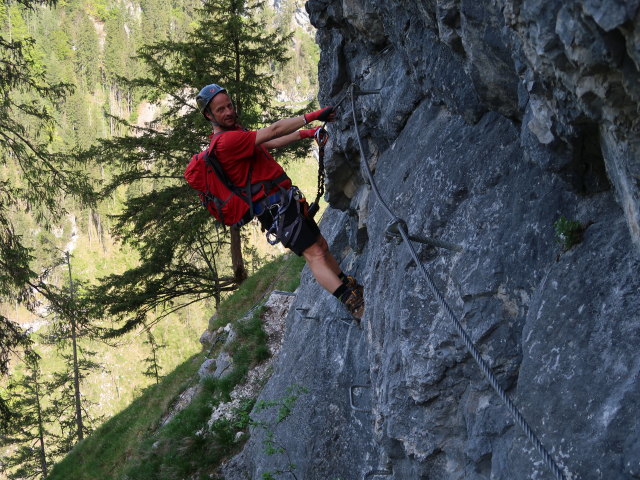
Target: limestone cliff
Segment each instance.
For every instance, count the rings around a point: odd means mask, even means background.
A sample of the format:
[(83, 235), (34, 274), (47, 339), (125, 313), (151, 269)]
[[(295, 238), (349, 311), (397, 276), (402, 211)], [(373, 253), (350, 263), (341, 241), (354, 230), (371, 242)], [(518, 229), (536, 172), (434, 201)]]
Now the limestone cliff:
[[(433, 237), (463, 246), (460, 253), (418, 243), (419, 256), (499, 380), (566, 475), (570, 479), (640, 479), (640, 351), (640, 133), (640, 53), (639, 0), (415, 0), (309, 0), (306, 6), (322, 49), (320, 72), (322, 105), (337, 104), (353, 81), (362, 89), (381, 89), (379, 94), (357, 97), (356, 112), (369, 163), (384, 197), (412, 234)], [(327, 197), (334, 209), (325, 214), (321, 227), (344, 268), (365, 283), (366, 312), (360, 329), (350, 322), (336, 300), (321, 290), (306, 270), (287, 324), (284, 345), (260, 399), (281, 399), (292, 384), (307, 387), (289, 415), (271, 432), (282, 448), (269, 456), (263, 444), (264, 430), (256, 430), (242, 452), (223, 468), (227, 479), (260, 478), (263, 473), (289, 469), (300, 479), (541, 479), (554, 478), (480, 372), (421, 277), (405, 246), (385, 235), (389, 220), (362, 174), (349, 98), (342, 103), (340, 120), (330, 127)], [(565, 250), (557, 243), (554, 225), (561, 216), (580, 222), (584, 230), (580, 242)]]

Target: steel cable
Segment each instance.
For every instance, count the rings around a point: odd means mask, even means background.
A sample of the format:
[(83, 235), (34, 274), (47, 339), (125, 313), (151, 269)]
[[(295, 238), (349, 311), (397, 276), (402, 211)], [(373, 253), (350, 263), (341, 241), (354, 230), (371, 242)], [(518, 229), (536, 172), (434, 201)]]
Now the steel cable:
[(386, 203), (380, 193), (377, 186), (367, 160), (358, 128), (358, 124), (355, 107), (355, 83), (350, 88), (352, 112), (357, 141), (360, 150), (361, 158), (369, 183), (379, 202), (392, 219), (393, 222), (398, 224), (398, 230), (404, 242), (408, 247), (413, 260), (421, 271), (431, 291), (444, 311), (451, 321), (457, 333), (462, 339), (465, 346), (492, 387), (506, 406), (509, 412), (542, 457), (544, 462), (558, 480), (566, 480), (565, 476), (551, 455), (544, 446), (519, 410), (511, 400), (504, 389), (500, 386), (496, 377), (487, 363), (482, 357), (470, 336), (446, 301), (443, 295), (437, 288), (431, 276), (420, 261), (416, 252), (410, 241), (405, 222), (396, 216)]

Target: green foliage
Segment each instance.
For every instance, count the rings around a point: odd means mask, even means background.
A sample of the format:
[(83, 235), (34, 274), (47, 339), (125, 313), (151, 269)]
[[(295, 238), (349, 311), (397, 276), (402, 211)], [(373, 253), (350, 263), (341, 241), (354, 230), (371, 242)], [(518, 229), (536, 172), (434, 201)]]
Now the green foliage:
[(213, 324), (208, 327), (211, 331), (227, 324), (237, 317), (237, 312), (245, 311), (259, 303), (264, 296), (275, 290), (294, 291), (300, 282), (300, 273), (305, 263), (304, 258), (291, 255), (285, 255), (266, 264), (244, 282), (240, 289), (232, 293), (218, 309)]
[[(83, 153), (84, 160), (92, 159), (120, 169), (106, 185), (103, 195), (108, 195), (124, 184), (128, 186), (130, 195), (122, 212), (116, 216), (115, 232), (139, 251), (141, 265), (122, 274), (104, 278), (101, 285), (92, 292), (95, 308), (120, 321), (120, 327), (113, 330), (112, 335), (119, 335), (135, 328), (144, 321), (150, 311), (173, 312), (193, 302), (212, 297), (219, 301), (221, 293), (237, 289), (237, 282), (228, 262), (221, 259), (220, 252), (228, 246), (228, 231), (215, 224), (182, 177), (186, 161), (202, 146), (203, 134), (208, 128), (206, 121), (195, 109), (190, 98), (203, 85), (216, 81), (225, 85), (231, 93), (239, 113), (247, 126), (258, 126), (265, 121), (264, 114), (272, 105), (274, 94), (269, 66), (286, 61), (286, 44), (291, 37), (267, 30), (258, 15), (264, 3), (253, 0), (206, 1), (197, 13), (200, 23), (184, 41), (164, 40), (141, 48), (140, 57), (149, 72), (130, 83), (146, 92), (151, 99), (169, 99), (166, 109), (153, 127), (138, 130), (138, 135), (103, 141), (98, 146)], [(136, 183), (145, 186), (132, 188)]]
[(117, 9), (113, 9), (111, 14), (106, 18), (105, 27), (106, 35), (104, 51), (104, 59), (105, 73), (109, 82), (112, 83), (117, 83), (117, 77), (127, 71), (129, 67), (134, 67), (130, 57), (134, 54), (129, 47), (129, 36), (127, 33), (127, 19), (124, 11)]
[(74, 448), (80, 440), (80, 428), (83, 438), (89, 436), (94, 430), (96, 425), (103, 419), (90, 416), (91, 403), (84, 395), (80, 396), (80, 406), (82, 418), (80, 424), (76, 414), (75, 382), (77, 377), (79, 389), (84, 387), (84, 383), (88, 375), (100, 367), (93, 359), (96, 353), (82, 349), (77, 352), (79, 356), (77, 374), (73, 367), (73, 356), (69, 354), (63, 354), (63, 358), (66, 368), (53, 374), (53, 380), (48, 383), (47, 387), (52, 398), (52, 405), (51, 410), (61, 433), (57, 436), (52, 455), (57, 459), (61, 458)]
[(159, 351), (166, 348), (167, 344), (159, 344), (156, 338), (153, 334), (150, 328), (146, 328), (147, 339), (142, 343), (150, 347), (149, 355), (144, 360), (146, 367), (147, 367), (143, 373), (143, 375), (154, 379), (156, 384), (160, 382), (161, 377), (160, 372), (162, 368), (159, 362)]
[(582, 241), (582, 237), (584, 229), (580, 222), (573, 220), (568, 220), (562, 215), (554, 224), (556, 240), (562, 247), (565, 252)]
[(289, 417), (294, 407), (300, 396), (309, 393), (308, 388), (298, 385), (293, 385), (287, 388), (286, 396), (272, 401), (260, 401), (255, 405), (254, 412), (256, 415), (262, 412), (276, 409), (276, 416), (265, 420), (258, 420), (252, 419), (252, 425), (264, 431), (264, 437), (263, 442), (264, 450), (267, 455), (285, 455), (287, 458), (287, 463), (285, 467), (272, 472), (263, 472), (261, 479), (276, 479), (275, 475), (287, 473), (297, 479), (295, 472), (296, 466), (292, 462), (285, 448), (276, 437), (275, 428)]
[[(31, 341), (19, 325), (0, 315), (0, 330), (3, 334), (0, 338), (0, 375), (6, 375), (8, 371), (8, 365), (10, 357), (17, 349), (29, 350), (31, 346)], [(4, 392), (0, 391), (0, 432), (5, 429), (11, 415), (11, 411), (4, 396)]]
[(80, 81), (84, 91), (93, 91), (99, 80), (100, 71), (94, 67), (96, 60), (100, 59), (100, 54), (98, 41), (98, 37), (91, 18), (84, 12), (80, 10), (75, 13), (74, 23), (76, 27), (73, 31), (73, 35), (72, 39), (75, 50), (74, 61), (76, 73)]
[[(59, 202), (61, 194), (71, 194), (88, 202), (91, 190), (86, 179), (69, 156), (50, 152), (50, 148), (54, 126), (53, 105), (71, 91), (69, 84), (50, 82), (25, 20), (28, 9), (50, 2), (34, 2), (24, 0), (13, 3), (2, 1), (0, 12), (0, 97), (0, 179), (0, 298), (24, 298), (20, 294), (26, 286), (47, 294), (44, 284), (37, 282), (37, 275), (31, 266), (32, 250), (24, 246), (24, 240), (16, 231), (13, 220), (16, 211), (29, 211), (41, 221), (50, 215), (59, 215), (64, 211)], [(14, 322), (0, 315), (0, 373), (5, 372), (10, 352), (29, 343), (17, 330)], [(0, 415), (8, 413), (6, 406), (0, 397)]]
[[(249, 319), (235, 322), (233, 327), (237, 334), (236, 338), (227, 348), (233, 359), (233, 370), (221, 379), (209, 379), (203, 382), (203, 389), (187, 408), (181, 412), (165, 427), (143, 445), (139, 458), (131, 468), (127, 470), (127, 475), (138, 480), (184, 478), (193, 475), (193, 471), (208, 471), (240, 447), (235, 440), (237, 432), (246, 430), (251, 422), (249, 414), (253, 406), (253, 400), (247, 400), (234, 412), (232, 420), (220, 419), (208, 427), (207, 423), (213, 409), (220, 401), (228, 401), (232, 389), (244, 380), (250, 368), (268, 358), (267, 337), (261, 321), (262, 309), (257, 309)], [(253, 277), (268, 277), (270, 271), (263, 269)], [(259, 282), (262, 287), (260, 294), (264, 298), (268, 283)], [(239, 291), (252, 289), (251, 285), (243, 284)], [(243, 311), (236, 309), (236, 317)]]
[(55, 438), (49, 427), (55, 419), (55, 412), (49, 407), (45, 407), (45, 398), (49, 393), (48, 386), (42, 377), (39, 363), (40, 357), (32, 352), (27, 354), (25, 362), (27, 369), (25, 375), (14, 377), (8, 387), (11, 396), (10, 407), (11, 411), (20, 413), (11, 415), (4, 431), (4, 435), (0, 439), (0, 447), (13, 447), (11, 455), (2, 459), (3, 467), (9, 479), (18, 479), (38, 477), (46, 478), (51, 460), (50, 447)]
[[(215, 80), (233, 88), (236, 71), (230, 69), (220, 78), (221, 67), (210, 61), (222, 47), (237, 46), (223, 37), (206, 38), (206, 29), (194, 13), (197, 6), (203, 6), (202, 15), (210, 15), (199, 0), (182, 2), (155, 0), (142, 1), (142, 14), (126, 2), (63, 0), (52, 10), (50, 1), (19, 0), (0, 4), (0, 95), (0, 152), (3, 158), (0, 168), (0, 300), (14, 305), (16, 298), (33, 307), (38, 301), (53, 304), (60, 318), (85, 304), (70, 305), (57, 264), (61, 248), (70, 236), (71, 223), (64, 220), (68, 211), (74, 214), (80, 234), (90, 235), (77, 246), (78, 273), (89, 283), (100, 277), (115, 279), (103, 293), (121, 298), (120, 311), (111, 303), (98, 301), (92, 305), (104, 308), (107, 322), (121, 320), (119, 333), (131, 330), (138, 324), (127, 320), (149, 321), (149, 326), (177, 309), (211, 297), (218, 297), (236, 287), (231, 283), (226, 285), (228, 266), (217, 254), (227, 241), (182, 181), (183, 164), (203, 140), (202, 133), (207, 126), (199, 114), (183, 116), (179, 109), (189, 106), (180, 95)], [(269, 36), (279, 36), (262, 13), (262, 5), (237, 1), (223, 13), (227, 15), (238, 5), (239, 19), (226, 30), (252, 47), (268, 45)], [(280, 72), (278, 55), (263, 54), (263, 64), (253, 64), (260, 57), (252, 49), (224, 51), (227, 61), (237, 52), (246, 53), (246, 82), (254, 75), (257, 87), (267, 100), (273, 97), (273, 74)], [(0, 374), (7, 373), (7, 363), (13, 352), (30, 348), (31, 340), (14, 321), (0, 314)], [(144, 95), (164, 101), (167, 91), (175, 102), (163, 107), (166, 115), (150, 128), (140, 130), (110, 115), (134, 119), (138, 102)], [(111, 377), (102, 387), (115, 389), (117, 393), (102, 391), (98, 385), (82, 394), (95, 399), (104, 393), (110, 398), (108, 407), (87, 405), (89, 411), (120, 407), (134, 394), (117, 384), (132, 383), (133, 372), (100, 372)], [(168, 72), (158, 76), (152, 63), (142, 64), (143, 56), (132, 58), (137, 49), (149, 41), (179, 42), (198, 27), (200, 31), (185, 44), (187, 54), (159, 49), (154, 61)], [(250, 101), (239, 98), (246, 124), (258, 126), (270, 121), (265, 109), (280, 113), (266, 102), (251, 108)], [(43, 345), (49, 371), (56, 369), (68, 386), (71, 377), (61, 369), (68, 348)], [(135, 342), (127, 353), (106, 353), (107, 345), (99, 345), (100, 354), (124, 364), (144, 361)], [(118, 148), (92, 148), (98, 137), (129, 134)], [(266, 346), (257, 346), (254, 353), (238, 348), (239, 364), (266, 358)], [(130, 243), (122, 247), (111, 244), (108, 228), (117, 221), (119, 234)], [(95, 204), (89, 179), (107, 186), (101, 203)], [(0, 422), (10, 414), (6, 404), (0, 397)], [(92, 478), (86, 472), (60, 478)], [(121, 209), (127, 195), (133, 209)], [(69, 336), (66, 327), (58, 323), (59, 334)], [(162, 364), (168, 366), (170, 353), (163, 353)], [(253, 24), (255, 37), (243, 35)], [(132, 247), (140, 247), (141, 266)], [(190, 44), (195, 36), (201, 40), (197, 49)], [(287, 50), (290, 46), (286, 35), (280, 35)], [(135, 77), (138, 90), (126, 81)], [(81, 339), (85, 348), (95, 340)], [(201, 80), (193, 79), (193, 64)], [(76, 154), (78, 148), (93, 155)], [(104, 253), (119, 250), (112, 258)], [(166, 186), (179, 188), (166, 192)]]
[[(298, 385), (293, 385), (287, 388), (287, 396), (271, 401), (262, 401), (257, 403), (255, 409), (256, 413), (272, 409), (277, 407), (277, 414), (274, 420), (266, 424), (272, 426), (274, 426), (282, 422), (288, 418), (299, 397), (303, 394), (308, 393), (308, 388)], [(264, 425), (264, 422), (255, 422), (259, 426)]]
[[(140, 248), (141, 264), (122, 273), (104, 278), (101, 284), (91, 289), (92, 309), (112, 318), (125, 320), (123, 325), (112, 332), (112, 336), (127, 333), (146, 321), (148, 314), (155, 313), (155, 318), (150, 325), (172, 313), (195, 302), (210, 298), (221, 292), (230, 291), (236, 288), (232, 277), (219, 275), (220, 266), (216, 257), (224, 243), (217, 240), (222, 233), (207, 217), (207, 213), (199, 209), (167, 208), (164, 219), (146, 215), (142, 210), (138, 218), (143, 226), (158, 222), (155, 233), (163, 235), (154, 243), (153, 230), (141, 226), (137, 234), (130, 236), (133, 245)], [(172, 201), (187, 200), (186, 196), (172, 196)], [(144, 197), (159, 197), (154, 192)], [(176, 218), (175, 224), (168, 221), (170, 217)], [(147, 204), (142, 208), (150, 213)], [(194, 229), (199, 225), (203, 226), (201, 230)], [(156, 207), (161, 209), (159, 200)]]
[(278, 91), (288, 98), (308, 101), (314, 98), (317, 87), (318, 66), (320, 55), (320, 50), (313, 36), (299, 27), (296, 28), (293, 20), (296, 7), (301, 7), (303, 2), (299, 0), (282, 0), (280, 6), (281, 14), (273, 20), (281, 31), (291, 34), (291, 48), (290, 52), (291, 60), (285, 64), (279, 65), (275, 70), (275, 80)]
[(161, 382), (148, 388), (122, 412), (106, 422), (95, 432), (54, 467), (48, 480), (67, 480), (73, 478), (92, 480), (120, 479), (135, 448), (143, 443), (158, 426), (160, 420), (171, 404), (189, 384), (203, 360), (202, 355), (195, 355), (166, 376)]
[(233, 325), (237, 335), (235, 340), (228, 346), (228, 351), (233, 359), (233, 367), (232, 371), (217, 382), (217, 388), (222, 399), (226, 401), (230, 400), (230, 394), (234, 387), (245, 380), (247, 374), (252, 367), (269, 358), (270, 354), (267, 343), (267, 335), (263, 328), (261, 317), (264, 312), (263, 307), (254, 311), (253, 315), (247, 320), (237, 322)]
[[(228, 347), (233, 358), (234, 370), (222, 379), (208, 379), (201, 383), (201, 390), (188, 407), (178, 414), (172, 421), (161, 427), (160, 420), (179, 393), (185, 390), (204, 359), (201, 355), (193, 358), (149, 388), (125, 410), (108, 421), (78, 446), (53, 470), (50, 479), (81, 478), (85, 480), (102, 480), (128, 478), (139, 480), (173, 480), (177, 478), (207, 478), (198, 476), (215, 470), (221, 461), (240, 449), (243, 443), (236, 440), (238, 433), (246, 433), (252, 422), (250, 413), (254, 406), (254, 400), (246, 398), (230, 417), (208, 424), (213, 409), (222, 401), (227, 400), (232, 389), (245, 378), (248, 368), (266, 357), (266, 335), (257, 312), (246, 321), (238, 321), (254, 305), (247, 305), (243, 311), (235, 301), (227, 306), (228, 299), (222, 302), (221, 308), (235, 309), (234, 328), (237, 333), (236, 341)], [(255, 293), (258, 301), (274, 288), (273, 269), (263, 268), (252, 276), (261, 280), (251, 286), (245, 282), (237, 292), (248, 296), (249, 290), (262, 289)], [(300, 266), (296, 257), (276, 261), (276, 270), (283, 275), (276, 284), (281, 288), (295, 276), (299, 276)], [(301, 394), (300, 390), (292, 390), (279, 404), (278, 417), (282, 422), (295, 403), (295, 396)], [(282, 272), (283, 264), (288, 268), (286, 273)]]

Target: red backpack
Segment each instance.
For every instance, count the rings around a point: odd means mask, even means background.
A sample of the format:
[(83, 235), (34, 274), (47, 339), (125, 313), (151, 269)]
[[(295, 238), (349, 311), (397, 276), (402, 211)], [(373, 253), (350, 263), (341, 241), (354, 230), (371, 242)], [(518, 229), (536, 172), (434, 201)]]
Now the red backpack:
[(225, 132), (220, 132), (214, 136), (209, 148), (193, 156), (185, 171), (184, 176), (190, 186), (199, 192), (199, 196), (203, 204), (216, 219), (222, 223), (229, 226), (235, 225), (239, 227), (250, 221), (254, 215), (253, 202), (252, 197), (260, 190), (264, 188), (265, 193), (270, 191), (288, 177), (284, 173), (275, 179), (251, 183), (252, 164), (249, 168), (246, 185), (242, 187), (232, 184), (215, 155), (215, 145), (219, 136)]

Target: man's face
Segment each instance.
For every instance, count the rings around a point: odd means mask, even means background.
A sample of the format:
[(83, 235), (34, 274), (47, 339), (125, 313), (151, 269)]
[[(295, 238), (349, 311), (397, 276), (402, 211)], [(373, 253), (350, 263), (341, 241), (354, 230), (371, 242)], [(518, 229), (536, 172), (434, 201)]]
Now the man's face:
[(221, 92), (214, 97), (209, 104), (209, 108), (214, 117), (215, 121), (223, 128), (229, 129), (235, 127), (237, 119), (236, 111), (230, 98), (225, 92)]

